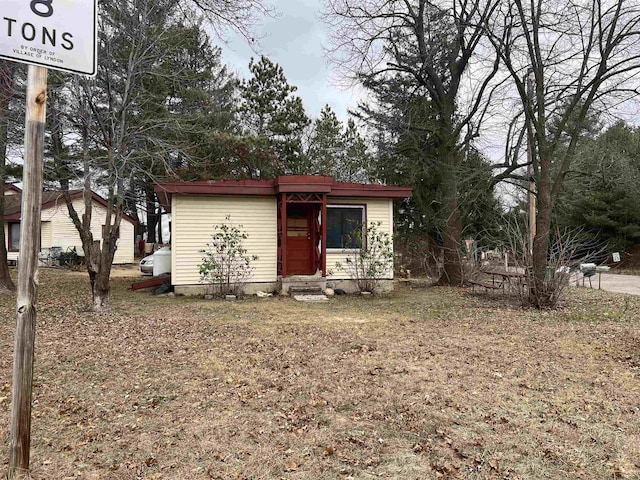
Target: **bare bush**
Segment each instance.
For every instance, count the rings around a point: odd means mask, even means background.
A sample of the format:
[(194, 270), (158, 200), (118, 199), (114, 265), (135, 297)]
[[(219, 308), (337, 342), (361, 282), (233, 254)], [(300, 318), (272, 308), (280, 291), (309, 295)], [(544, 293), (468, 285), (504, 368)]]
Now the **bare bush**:
[(607, 247), (581, 228), (556, 228), (552, 233), (549, 244), (545, 273), (541, 288), (535, 289), (530, 288), (534, 281), (533, 267), (533, 256), (529, 245), (527, 232), (519, 222), (512, 222), (505, 225), (507, 242), (505, 248), (509, 256), (512, 267), (526, 275), (522, 287), (518, 292), (523, 303), (537, 308), (548, 307), (554, 307), (562, 297), (565, 288), (569, 283), (571, 275), (579, 273), (579, 264), (598, 261), (606, 251)]
[(398, 264), (398, 268), (411, 272), (411, 276), (416, 277), (424, 277), (432, 279), (439, 279), (442, 273), (442, 254), (441, 249), (433, 238), (427, 235), (414, 235), (396, 244), (394, 248), (400, 258)]

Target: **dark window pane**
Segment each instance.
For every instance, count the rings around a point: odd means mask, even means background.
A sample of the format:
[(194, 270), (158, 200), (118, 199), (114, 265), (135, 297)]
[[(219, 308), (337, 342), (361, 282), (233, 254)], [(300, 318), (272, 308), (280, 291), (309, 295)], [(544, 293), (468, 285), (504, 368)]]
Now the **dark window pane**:
[(340, 209), (334, 208), (327, 208), (327, 248), (341, 248), (342, 236), (341, 216)]
[(362, 220), (364, 208), (360, 207), (350, 208), (340, 207), (331, 207), (327, 209), (327, 248), (362, 248)]
[(344, 209), (343, 216), (343, 248), (361, 248), (362, 244), (362, 209), (350, 209)]

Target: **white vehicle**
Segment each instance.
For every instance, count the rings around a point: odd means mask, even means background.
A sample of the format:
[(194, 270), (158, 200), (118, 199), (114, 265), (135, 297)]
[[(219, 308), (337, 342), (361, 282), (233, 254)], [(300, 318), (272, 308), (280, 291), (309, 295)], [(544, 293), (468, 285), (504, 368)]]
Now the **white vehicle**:
[(142, 274), (145, 275), (153, 275), (153, 254), (150, 255), (145, 257), (141, 260), (139, 264), (139, 268)]
[[(139, 266), (140, 271), (144, 275), (156, 275), (157, 276), (164, 273), (170, 272), (171, 269), (170, 264), (170, 255), (171, 247), (162, 247), (152, 254), (145, 257), (140, 261)], [(158, 263), (155, 274), (154, 273), (154, 256), (158, 253)]]

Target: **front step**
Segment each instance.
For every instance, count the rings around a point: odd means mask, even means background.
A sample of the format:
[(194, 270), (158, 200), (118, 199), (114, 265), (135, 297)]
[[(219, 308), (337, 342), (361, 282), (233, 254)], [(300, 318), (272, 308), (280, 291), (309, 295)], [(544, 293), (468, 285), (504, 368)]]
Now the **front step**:
[(296, 292), (300, 294), (323, 294), (326, 288), (326, 278), (319, 276), (293, 276), (281, 279), (282, 291), (292, 294)]
[(323, 294), (293, 294), (291, 297), (297, 301), (308, 302), (327, 302), (328, 298)]
[(289, 292), (291, 296), (300, 295), (324, 295), (324, 290), (317, 286), (289, 286)]

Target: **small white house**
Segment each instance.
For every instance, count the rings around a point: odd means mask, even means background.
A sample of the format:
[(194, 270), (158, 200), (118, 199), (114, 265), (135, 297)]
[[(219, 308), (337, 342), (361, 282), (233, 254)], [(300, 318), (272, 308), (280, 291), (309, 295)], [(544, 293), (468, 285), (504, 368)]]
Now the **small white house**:
[[(53, 192), (43, 192), (41, 219), (41, 248), (42, 256), (46, 257), (49, 251), (54, 250), (65, 252), (75, 248), (77, 252), (82, 253), (82, 244), (79, 234), (68, 213), (62, 191)], [(5, 202), (4, 216), (5, 242), (9, 261), (16, 261), (19, 257), (21, 209), (21, 190), (14, 186), (7, 186), (5, 190), (4, 198)], [(135, 220), (123, 214), (114, 259), (114, 264), (128, 264), (134, 262), (134, 232)], [(92, 230), (95, 240), (101, 240), (103, 224), (106, 217), (107, 201), (95, 193), (92, 193)], [(84, 211), (83, 191), (72, 191), (71, 196), (74, 207), (81, 217)]]
[[(244, 245), (250, 255), (256, 255), (253, 276), (244, 291), (248, 294), (259, 290), (270, 291), (285, 286), (288, 280), (320, 280), (333, 286), (351, 290), (352, 279), (344, 269), (336, 268), (337, 263), (345, 264), (345, 258), (362, 246), (345, 244), (345, 238), (351, 238), (347, 229), (364, 229), (373, 222), (380, 222), (380, 230), (393, 236), (393, 201), (409, 197), (412, 188), (404, 187), (334, 182), (331, 177), (317, 176), (281, 176), (272, 180), (165, 182), (156, 184), (155, 189), (161, 204), (171, 215), (172, 281), (176, 293), (201, 293), (204, 287), (200, 284), (199, 267), (203, 256), (201, 252), (211, 240), (214, 225), (224, 223), (228, 215), (233, 225), (240, 225), (248, 235)], [(393, 280), (393, 270), (387, 272), (385, 280)]]

